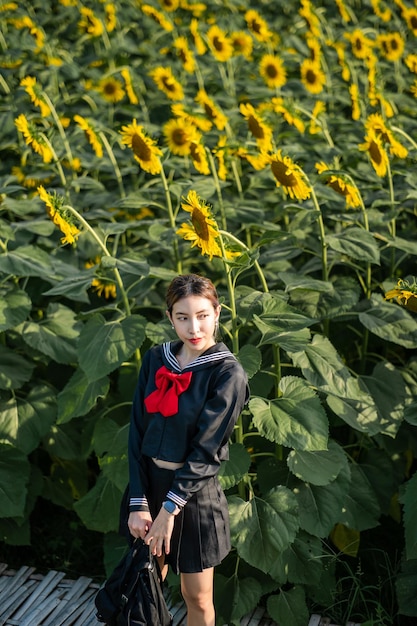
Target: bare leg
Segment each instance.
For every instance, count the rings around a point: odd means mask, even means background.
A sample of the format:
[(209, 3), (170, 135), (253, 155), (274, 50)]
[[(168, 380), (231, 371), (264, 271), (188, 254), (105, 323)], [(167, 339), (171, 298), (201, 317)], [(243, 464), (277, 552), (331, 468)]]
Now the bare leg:
[(201, 572), (189, 574), (181, 573), (181, 589), (183, 597), (187, 607), (187, 626), (215, 626), (215, 613), (213, 599), (213, 582), (214, 568), (208, 568)]

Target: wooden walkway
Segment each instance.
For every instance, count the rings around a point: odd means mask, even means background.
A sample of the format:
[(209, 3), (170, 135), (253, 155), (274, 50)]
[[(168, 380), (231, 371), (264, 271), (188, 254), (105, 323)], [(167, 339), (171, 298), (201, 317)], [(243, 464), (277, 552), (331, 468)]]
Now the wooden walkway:
[[(8, 565), (0, 563), (0, 626), (104, 626), (95, 617), (95, 609), (94, 598), (100, 585), (89, 578), (83, 576), (75, 580), (67, 580), (64, 573), (51, 570), (44, 576), (36, 573), (35, 568), (24, 566), (17, 570), (8, 569)], [(258, 607), (241, 620), (241, 626), (279, 626), (268, 617), (263, 608)], [(169, 607), (173, 616), (173, 626), (186, 626), (186, 612), (184, 603)], [(330, 619), (313, 614), (305, 626), (335, 626)], [(345, 626), (361, 626), (349, 621)], [(293, 626), (288, 623), (281, 626)]]
[[(0, 626), (104, 626), (95, 617), (94, 597), (100, 585), (89, 578), (83, 576), (76, 580), (70, 580), (66, 578), (64, 573), (51, 570), (44, 576), (36, 573), (35, 568), (24, 566), (17, 570), (7, 569), (7, 565), (0, 563)], [(258, 608), (241, 620), (241, 626), (279, 626), (274, 622), (266, 617), (264, 609)], [(169, 607), (174, 617), (173, 626), (186, 626), (184, 603)]]

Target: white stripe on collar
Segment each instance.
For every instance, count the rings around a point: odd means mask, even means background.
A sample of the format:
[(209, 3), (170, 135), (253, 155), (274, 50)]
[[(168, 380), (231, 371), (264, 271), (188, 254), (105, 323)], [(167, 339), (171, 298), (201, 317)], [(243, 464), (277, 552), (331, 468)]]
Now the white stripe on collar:
[(229, 351), (221, 351), (206, 355), (202, 355), (198, 357), (188, 364), (182, 369), (179, 364), (178, 360), (171, 350), (171, 346), (170, 342), (163, 343), (163, 349), (164, 355), (168, 363), (175, 369), (179, 371), (182, 371), (195, 366), (204, 365), (211, 362), (215, 362), (223, 359), (228, 356), (234, 358), (235, 358), (233, 354)]

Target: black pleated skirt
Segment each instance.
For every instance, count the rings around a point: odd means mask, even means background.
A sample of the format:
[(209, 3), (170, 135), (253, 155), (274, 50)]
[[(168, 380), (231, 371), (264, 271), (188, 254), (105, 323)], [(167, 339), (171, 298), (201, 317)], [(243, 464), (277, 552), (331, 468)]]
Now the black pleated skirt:
[[(165, 562), (169, 564), (175, 573), (194, 573), (218, 565), (224, 559), (231, 549), (230, 540), (230, 530), (227, 500), (216, 476), (208, 480), (202, 489), (193, 495), (182, 510), (175, 518), (174, 526), (169, 555), (165, 555)], [(174, 476), (174, 471), (158, 467), (149, 457), (147, 461), (148, 486), (146, 493), (152, 517), (155, 519), (167, 494), (171, 487)]]

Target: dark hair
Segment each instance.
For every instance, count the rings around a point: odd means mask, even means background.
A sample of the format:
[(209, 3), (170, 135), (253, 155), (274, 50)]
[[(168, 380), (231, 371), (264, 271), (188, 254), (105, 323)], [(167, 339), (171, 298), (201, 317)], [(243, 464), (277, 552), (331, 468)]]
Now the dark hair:
[(183, 298), (191, 295), (200, 296), (209, 299), (212, 303), (214, 308), (220, 306), (216, 289), (210, 279), (194, 274), (186, 274), (184, 275), (179, 275), (171, 281), (166, 294), (166, 305), (168, 311), (171, 315), (173, 306), (176, 302)]

